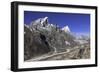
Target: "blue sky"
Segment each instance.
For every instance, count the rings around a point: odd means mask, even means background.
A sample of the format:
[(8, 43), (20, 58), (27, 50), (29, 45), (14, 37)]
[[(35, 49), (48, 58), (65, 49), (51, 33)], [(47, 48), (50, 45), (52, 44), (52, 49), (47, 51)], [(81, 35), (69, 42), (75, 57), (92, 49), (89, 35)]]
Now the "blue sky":
[(42, 18), (47, 16), (49, 19), (49, 23), (56, 24), (60, 26), (61, 28), (67, 25), (68, 25), (71, 31), (71, 32), (75, 33), (84, 34), (89, 34), (90, 32), (90, 14), (86, 14), (72, 13), (60, 13), (56, 12), (58, 13), (54, 12), (40, 12), (28, 11), (24, 11), (24, 24), (27, 24), (28, 25), (33, 21), (39, 18)]

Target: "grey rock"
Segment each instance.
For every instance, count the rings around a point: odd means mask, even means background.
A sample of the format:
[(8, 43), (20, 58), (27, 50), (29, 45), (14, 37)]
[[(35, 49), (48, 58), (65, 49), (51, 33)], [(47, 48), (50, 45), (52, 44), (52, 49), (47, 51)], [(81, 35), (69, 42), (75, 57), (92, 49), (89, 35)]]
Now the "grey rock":
[[(58, 24), (54, 25), (56, 24), (50, 24), (48, 21), (48, 17), (44, 17), (46, 18), (40, 18), (36, 20), (31, 22), (31, 24), (26, 26), (25, 24), (24, 27), (24, 60), (27, 60), (33, 58), (49, 53), (56, 53), (65, 52), (66, 50), (67, 49), (68, 49), (77, 45), (78, 43), (74, 41), (75, 37), (70, 33), (68, 31), (68, 33), (59, 28), (60, 27), (56, 25)], [(67, 43), (70, 43), (68, 44), (66, 44), (66, 43), (67, 40)]]

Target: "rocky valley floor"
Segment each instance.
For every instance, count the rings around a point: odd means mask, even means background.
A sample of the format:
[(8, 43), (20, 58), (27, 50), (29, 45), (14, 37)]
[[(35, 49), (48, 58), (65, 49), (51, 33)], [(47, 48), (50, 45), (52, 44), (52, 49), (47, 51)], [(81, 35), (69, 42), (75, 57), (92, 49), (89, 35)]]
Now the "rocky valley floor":
[(39, 56), (37, 57), (29, 59), (31, 60), (26, 60), (26, 62), (40, 61), (46, 61), (59, 60), (71, 60), (75, 59), (73, 60), (77, 59), (75, 60), (80, 59), (89, 59), (90, 57), (90, 51), (89, 46), (84, 47), (84, 49), (79, 49), (81, 48), (77, 46), (75, 47), (73, 48), (75, 49), (68, 49), (64, 52), (58, 53), (50, 53)]

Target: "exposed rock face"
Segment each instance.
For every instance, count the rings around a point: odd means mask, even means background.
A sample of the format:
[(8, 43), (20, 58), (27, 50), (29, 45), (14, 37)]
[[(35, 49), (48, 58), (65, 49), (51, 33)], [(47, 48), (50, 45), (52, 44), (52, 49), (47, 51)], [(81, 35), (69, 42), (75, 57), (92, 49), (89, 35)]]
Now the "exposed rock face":
[(24, 60), (26, 60), (37, 57), (38, 56), (39, 56), (50, 53), (56, 53), (65, 52), (69, 47), (73, 47), (77, 45), (77, 42), (73, 40), (75, 40), (75, 37), (70, 34), (70, 30), (68, 26), (64, 27), (63, 30), (61, 29), (56, 25), (48, 23), (48, 17), (44, 17), (46, 18), (40, 18), (34, 21), (29, 25), (24, 25)]
[(46, 40), (46, 39), (45, 35), (42, 35), (41, 33), (33, 31), (31, 32), (29, 28), (25, 27), (24, 28), (25, 33), (24, 36), (24, 60), (27, 60), (33, 57), (39, 56), (49, 52), (52, 51), (52, 46), (51, 48)]

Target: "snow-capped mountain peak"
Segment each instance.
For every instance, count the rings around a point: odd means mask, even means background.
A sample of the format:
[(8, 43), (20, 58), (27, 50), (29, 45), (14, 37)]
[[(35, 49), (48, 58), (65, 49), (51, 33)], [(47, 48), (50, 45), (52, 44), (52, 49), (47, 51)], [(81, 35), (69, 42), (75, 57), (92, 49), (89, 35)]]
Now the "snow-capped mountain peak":
[(48, 17), (45, 17), (41, 19), (41, 24), (42, 26), (46, 26), (48, 23)]
[(44, 18), (39, 18), (31, 22), (30, 28), (32, 29), (37, 28), (35, 29), (42, 27), (46, 27), (48, 24), (48, 17), (42, 17)]
[(45, 18), (42, 18), (41, 24), (47, 21), (48, 21), (48, 17), (43, 17)]
[(61, 29), (66, 32), (70, 32), (70, 28), (66, 25), (66, 26)]

